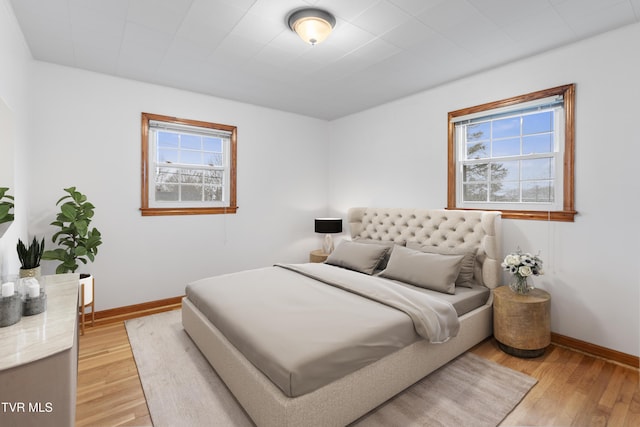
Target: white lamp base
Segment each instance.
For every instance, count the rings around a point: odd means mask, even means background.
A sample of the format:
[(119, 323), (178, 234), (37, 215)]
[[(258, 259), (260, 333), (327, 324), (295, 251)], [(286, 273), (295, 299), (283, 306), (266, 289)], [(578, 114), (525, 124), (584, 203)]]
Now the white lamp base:
[(327, 254), (330, 254), (334, 249), (334, 245), (333, 238), (331, 234), (326, 234), (324, 239), (323, 246), (323, 252)]

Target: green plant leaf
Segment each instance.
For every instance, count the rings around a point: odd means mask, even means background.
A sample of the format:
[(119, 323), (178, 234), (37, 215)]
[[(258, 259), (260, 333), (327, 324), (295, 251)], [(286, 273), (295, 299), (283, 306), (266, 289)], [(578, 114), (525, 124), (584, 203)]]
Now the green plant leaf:
[(67, 220), (71, 220), (72, 221), (76, 219), (78, 214), (74, 205), (70, 203), (66, 203), (61, 206), (61, 212)]
[(77, 220), (73, 222), (74, 227), (75, 226), (77, 233), (80, 237), (86, 237), (88, 232), (88, 221), (86, 220)]
[(9, 188), (7, 187), (0, 187), (0, 199), (4, 198), (12, 200), (14, 200), (14, 197), (8, 194), (6, 194), (9, 190)]
[(62, 197), (56, 202), (56, 205), (59, 205), (62, 201), (67, 199), (71, 197), (72, 196), (67, 195)]
[(64, 261), (66, 256), (66, 251), (63, 249), (58, 248), (58, 249), (44, 251), (42, 258), (44, 260), (55, 260)]
[(16, 248), (21, 265), (21, 269), (30, 269), (38, 267), (43, 254), (44, 248), (44, 237), (40, 243), (35, 236), (27, 248), (24, 243), (19, 239)]
[(78, 204), (82, 204), (82, 203), (86, 202), (87, 199), (86, 196), (79, 192), (75, 191), (72, 193), (72, 197), (74, 201)]
[(10, 212), (14, 208), (13, 197), (6, 192), (10, 189), (7, 187), (0, 187), (0, 224), (3, 223), (9, 222), (14, 220), (14, 214)]

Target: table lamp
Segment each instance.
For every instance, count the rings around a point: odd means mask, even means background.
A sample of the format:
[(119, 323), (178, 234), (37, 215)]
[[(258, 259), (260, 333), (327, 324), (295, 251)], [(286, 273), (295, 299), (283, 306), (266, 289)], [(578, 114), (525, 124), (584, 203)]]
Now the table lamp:
[(334, 247), (333, 239), (331, 234), (338, 233), (342, 232), (342, 218), (315, 218), (315, 233), (325, 233), (325, 236), (322, 249), (324, 253), (329, 254), (333, 251)]

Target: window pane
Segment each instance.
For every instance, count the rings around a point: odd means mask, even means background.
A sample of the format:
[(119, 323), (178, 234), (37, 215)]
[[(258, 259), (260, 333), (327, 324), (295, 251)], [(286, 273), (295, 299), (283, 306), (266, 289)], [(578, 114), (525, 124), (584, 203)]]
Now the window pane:
[(490, 137), (490, 122), (485, 122), (481, 123), (471, 124), (466, 126), (466, 141), (470, 142), (489, 139)]
[(188, 151), (190, 150), (184, 151), (184, 150), (180, 152), (180, 163), (187, 164), (203, 165), (202, 158), (202, 151)]
[(491, 182), (496, 183), (502, 181), (515, 181), (519, 180), (519, 176), (520, 168), (519, 161), (510, 161), (508, 162), (497, 162), (491, 164)]
[(182, 134), (180, 141), (180, 145), (181, 149), (189, 149), (202, 150), (202, 142), (201, 144), (202, 137), (196, 135)]
[(179, 189), (177, 184), (156, 184), (155, 189), (155, 200), (160, 201), (179, 201)]
[(522, 194), (523, 202), (554, 202), (553, 189), (553, 183), (552, 179), (547, 181), (532, 181), (526, 182), (522, 184)]
[(208, 186), (219, 186), (223, 184), (223, 172), (221, 171), (205, 171), (204, 174), (204, 183)]
[(205, 158), (205, 160), (204, 164), (211, 166), (223, 166), (223, 155), (220, 153), (203, 153)]
[(158, 150), (157, 161), (159, 163), (177, 163), (178, 161), (178, 150), (172, 149), (160, 149)]
[(520, 137), (516, 138), (504, 139), (498, 140), (493, 142), (492, 147), (492, 155), (495, 157), (502, 157), (507, 156), (520, 155)]
[(487, 176), (488, 170), (488, 164), (475, 164), (471, 165), (465, 165), (463, 168), (463, 182), (482, 181), (487, 181), (488, 175)]
[(186, 169), (181, 171), (181, 182), (184, 183), (201, 184), (203, 179), (203, 170)]
[(218, 138), (206, 137), (204, 138), (203, 139), (203, 150), (206, 151), (210, 151), (220, 153), (222, 152), (222, 143), (223, 145), (222, 139)]
[(488, 142), (484, 142), (482, 143), (470, 143), (466, 145), (466, 159), (474, 159), (487, 158), (489, 157)]
[(207, 201), (222, 201), (222, 187), (205, 187), (204, 190), (204, 200)]
[(523, 135), (547, 132), (551, 132), (554, 128), (553, 124), (554, 116), (553, 111), (546, 111), (540, 113), (532, 114), (523, 116)]
[(163, 148), (178, 148), (179, 135), (174, 133), (164, 132), (158, 132), (158, 147)]
[(519, 187), (517, 182), (505, 182), (501, 183), (492, 183), (491, 190), (490, 201), (497, 202), (519, 202)]
[(156, 169), (156, 173), (155, 182), (162, 184), (165, 183), (179, 183), (179, 173), (177, 169), (173, 168), (160, 167)]
[(523, 154), (549, 153), (553, 152), (554, 147), (553, 140), (553, 134), (547, 133), (548, 134), (543, 134), (528, 136), (523, 137)]
[(549, 179), (553, 178), (553, 159), (549, 158), (541, 158), (543, 159), (522, 160), (522, 180), (543, 179)]
[(181, 201), (202, 201), (203, 185), (182, 185), (181, 190)]
[(463, 184), (463, 193), (464, 201), (470, 202), (477, 201), (482, 202), (487, 200), (487, 184)]
[(514, 117), (497, 120), (493, 121), (492, 134), (492, 138), (502, 138), (516, 136), (520, 136), (520, 116)]

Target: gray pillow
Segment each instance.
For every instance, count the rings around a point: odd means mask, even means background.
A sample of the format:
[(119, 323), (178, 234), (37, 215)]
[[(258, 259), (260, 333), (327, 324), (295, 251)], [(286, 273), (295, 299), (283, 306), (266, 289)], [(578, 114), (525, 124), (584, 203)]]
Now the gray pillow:
[(424, 288), (440, 292), (451, 294), (455, 294), (455, 280), (458, 276), (463, 255), (446, 255), (429, 253), (398, 246), (393, 249), (386, 269), (380, 273), (380, 276), (401, 281)]
[(476, 282), (474, 279), (475, 264), (477, 249), (471, 249), (442, 247), (429, 245), (425, 245), (415, 242), (408, 242), (407, 247), (412, 249), (419, 250), (423, 252), (447, 255), (465, 255), (461, 263), (460, 273), (456, 279), (455, 284), (459, 286), (471, 288)]
[(384, 245), (359, 243), (352, 241), (342, 241), (328, 257), (325, 263), (353, 270), (371, 275), (376, 269), (387, 253), (391, 248)]
[(352, 241), (358, 243), (382, 245), (383, 245), (389, 248), (385, 256), (376, 269), (385, 269), (389, 259), (390, 254), (392, 250), (395, 245), (404, 245), (404, 243), (396, 243), (392, 241), (384, 241), (372, 239), (364, 238), (357, 238)]

